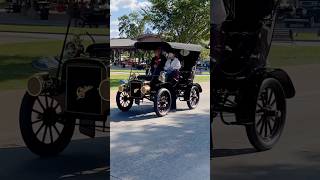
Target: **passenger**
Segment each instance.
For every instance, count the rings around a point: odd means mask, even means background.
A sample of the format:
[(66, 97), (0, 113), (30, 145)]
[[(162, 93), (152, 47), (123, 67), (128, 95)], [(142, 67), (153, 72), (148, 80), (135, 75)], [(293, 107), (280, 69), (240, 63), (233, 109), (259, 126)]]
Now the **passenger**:
[(166, 72), (168, 79), (170, 80), (174, 79), (172, 80), (178, 81), (179, 73), (180, 67), (181, 69), (181, 64), (178, 58), (177, 59), (173, 51), (172, 51), (170, 52), (169, 52), (168, 56), (168, 60), (166, 62), (164, 69)]
[[(177, 59), (173, 51), (169, 51), (168, 58), (168, 59), (166, 62), (164, 69), (166, 73), (167, 81), (172, 83), (172, 84), (174, 87), (177, 83), (179, 79), (179, 71), (181, 67), (181, 64), (178, 58)], [(171, 107), (171, 111), (176, 111), (176, 102), (177, 98), (175, 88), (172, 88), (171, 90), (172, 102)]]

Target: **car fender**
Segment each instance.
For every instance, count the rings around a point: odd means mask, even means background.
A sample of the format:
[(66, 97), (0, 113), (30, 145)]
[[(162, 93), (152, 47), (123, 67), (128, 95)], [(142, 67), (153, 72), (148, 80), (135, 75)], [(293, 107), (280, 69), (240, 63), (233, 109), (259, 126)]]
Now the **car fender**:
[(261, 83), (264, 79), (269, 78), (273, 78), (279, 81), (285, 93), (286, 98), (292, 98), (295, 96), (296, 92), (295, 88), (291, 79), (287, 73), (283, 70), (278, 68), (264, 68), (266, 69), (261, 69), (255, 73), (254, 77), (258, 77), (259, 79), (258, 81)]
[(199, 91), (201, 94), (203, 90), (202, 89), (201, 85), (197, 83), (192, 83), (192, 86), (196, 86), (199, 90)]

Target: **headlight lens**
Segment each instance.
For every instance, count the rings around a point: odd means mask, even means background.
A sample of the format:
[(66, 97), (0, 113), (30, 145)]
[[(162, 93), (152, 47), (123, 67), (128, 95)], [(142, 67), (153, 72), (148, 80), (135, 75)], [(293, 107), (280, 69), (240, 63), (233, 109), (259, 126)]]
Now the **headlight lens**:
[(31, 77), (28, 81), (27, 86), (27, 92), (32, 96), (39, 96), (41, 93), (43, 89), (43, 79), (41, 77), (37, 76), (35, 76)]
[(49, 88), (50, 85), (52, 85), (52, 83), (49, 83), (49, 74), (45, 72), (43, 73), (38, 73), (29, 78), (28, 82), (27, 83), (27, 92), (32, 96), (39, 96), (44, 90)]
[(125, 89), (125, 85), (120, 85), (118, 88), (119, 93), (120, 92), (123, 92)]
[(144, 94), (148, 94), (146, 93), (150, 92), (151, 88), (149, 85), (145, 85), (141, 88), (141, 92)]
[(101, 97), (104, 101), (109, 101), (110, 99), (110, 84), (108, 79), (104, 79), (106, 80), (101, 81), (99, 88), (99, 93)]
[(164, 82), (166, 82), (166, 74), (163, 70), (161, 73), (160, 71), (159, 80), (159, 81)]

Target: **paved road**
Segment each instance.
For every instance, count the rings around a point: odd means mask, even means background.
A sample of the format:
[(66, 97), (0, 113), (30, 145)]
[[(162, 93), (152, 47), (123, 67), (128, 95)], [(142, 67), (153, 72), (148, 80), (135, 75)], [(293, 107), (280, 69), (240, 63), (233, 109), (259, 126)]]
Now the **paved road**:
[(37, 14), (30, 15), (32, 14), (25, 15), (23, 14), (11, 13), (9, 14), (5, 12), (0, 10), (0, 24), (10, 24), (29, 25), (43, 25), (62, 26), (66, 26), (64, 25), (68, 24), (68, 16), (64, 14), (52, 14), (52, 12), (49, 16), (49, 20), (40, 20), (40, 16)]
[(15, 179), (38, 180), (69, 179), (71, 180), (76, 179), (78, 180), (91, 178), (96, 179), (106, 180), (109, 175), (109, 167), (107, 163), (110, 157), (106, 149), (106, 145), (109, 143), (105, 133), (98, 134), (98, 138), (94, 139), (89, 139), (76, 132), (74, 136), (74, 139), (68, 147), (60, 156), (46, 159), (40, 158), (31, 153), (25, 146), (20, 135), (18, 120), (18, 115), (21, 98), (23, 94), (23, 91), (9, 91), (5, 92), (0, 92), (0, 168), (0, 179)]
[(215, 180), (227, 180), (231, 179), (244, 180), (258, 179), (263, 180), (279, 180), (283, 179), (298, 180), (316, 180), (320, 179), (320, 133), (319, 129), (320, 125), (319, 116), (320, 88), (319, 79), (320, 65), (306, 65), (286, 68), (292, 78), (297, 90), (297, 94), (295, 98), (288, 101), (287, 122), (284, 133), (277, 145), (274, 149), (266, 152), (257, 153), (252, 148), (247, 139), (244, 128), (240, 127), (228, 127), (221, 124), (220, 121), (216, 121), (213, 128), (214, 148), (214, 152), (215, 158), (211, 159), (211, 177)]
[[(114, 179), (131, 180), (167, 180), (171, 179), (180, 180), (208, 180), (210, 175), (209, 150), (209, 84), (202, 84), (205, 91), (202, 95), (201, 102), (196, 110), (188, 111), (185, 102), (178, 104), (178, 111), (163, 118), (156, 118), (151, 103), (145, 103), (141, 106), (135, 106), (129, 113), (122, 113), (117, 109), (113, 99), (111, 114), (111, 164), (111, 174)], [(114, 92), (112, 97), (115, 97)]]

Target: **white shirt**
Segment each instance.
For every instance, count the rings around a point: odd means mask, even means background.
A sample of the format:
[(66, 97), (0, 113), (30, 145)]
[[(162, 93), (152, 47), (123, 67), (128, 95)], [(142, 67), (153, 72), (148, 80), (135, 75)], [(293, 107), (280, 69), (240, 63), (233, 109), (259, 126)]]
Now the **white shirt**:
[(165, 71), (172, 70), (179, 70), (181, 68), (181, 64), (179, 60), (176, 58), (172, 59), (174, 60), (169, 59), (167, 60), (164, 68)]

